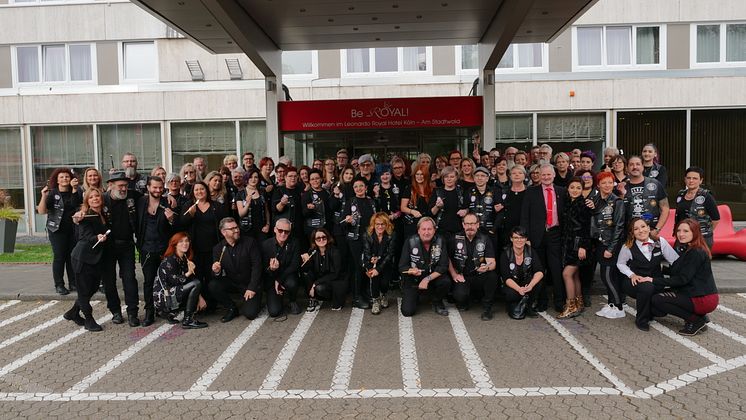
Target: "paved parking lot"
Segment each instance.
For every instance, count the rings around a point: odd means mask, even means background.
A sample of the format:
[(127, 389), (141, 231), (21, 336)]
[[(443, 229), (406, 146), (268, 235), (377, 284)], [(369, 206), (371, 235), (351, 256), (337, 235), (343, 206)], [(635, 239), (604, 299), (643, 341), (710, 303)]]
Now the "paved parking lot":
[(251, 322), (240, 318), (222, 325), (218, 314), (202, 318), (211, 324), (208, 329), (187, 331), (159, 322), (145, 329), (112, 324), (102, 301), (93, 308), (104, 328), (103, 333), (91, 334), (60, 317), (71, 302), (41, 301), (0, 301), (0, 399), (4, 418), (53, 416), (68, 417), (215, 417), (270, 418), (295, 416), (310, 417), (412, 418), (433, 417), (623, 418), (668, 417), (746, 418), (746, 294), (722, 295), (721, 308), (712, 315), (707, 333), (690, 338), (679, 336), (680, 320), (664, 318), (646, 334), (635, 329), (631, 318), (607, 321), (588, 312), (572, 320), (556, 321), (552, 312), (535, 319), (513, 321), (500, 311), (492, 322), (480, 321), (477, 309), (460, 313), (452, 307), (448, 318), (433, 314), (425, 303), (415, 318), (401, 318), (394, 303), (378, 317), (357, 309), (332, 312), (327, 308), (276, 322), (263, 316)]

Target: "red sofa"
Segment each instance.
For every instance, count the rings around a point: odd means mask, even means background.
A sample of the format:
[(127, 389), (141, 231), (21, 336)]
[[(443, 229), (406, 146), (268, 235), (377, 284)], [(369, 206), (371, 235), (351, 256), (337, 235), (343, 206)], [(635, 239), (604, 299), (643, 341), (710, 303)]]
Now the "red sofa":
[[(712, 255), (732, 255), (743, 261), (746, 261), (746, 229), (736, 232), (734, 228), (732, 214), (728, 205), (718, 205), (718, 209), (720, 214), (720, 221), (716, 228), (714, 233)], [(661, 234), (672, 246), (675, 242), (673, 232), (675, 221), (675, 209), (670, 209), (668, 218)]]

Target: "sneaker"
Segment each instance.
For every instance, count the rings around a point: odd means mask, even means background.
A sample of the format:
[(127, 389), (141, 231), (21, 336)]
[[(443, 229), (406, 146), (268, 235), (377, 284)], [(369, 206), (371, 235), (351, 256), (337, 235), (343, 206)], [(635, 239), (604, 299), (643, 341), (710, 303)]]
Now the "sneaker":
[(706, 322), (702, 317), (692, 322), (686, 322), (683, 328), (679, 330), (679, 334), (686, 336), (693, 336), (697, 334), (705, 328)]
[(606, 318), (612, 319), (616, 319), (623, 318), (627, 315), (623, 309), (618, 309), (615, 307), (613, 305), (607, 314)]
[(318, 301), (316, 299), (312, 298), (310, 298), (307, 305), (306, 312), (313, 312), (317, 309), (318, 305)]
[(438, 302), (440, 303), (433, 303), (432, 306), (435, 313), (442, 316), (447, 316), (449, 315), (449, 311), (447, 310), (442, 302)]
[(595, 314), (596, 316), (608, 318), (608, 313), (609, 315), (610, 311), (615, 309), (612, 304), (608, 304), (603, 306), (601, 310), (597, 311)]
[(382, 308), (388, 308), (389, 306), (389, 302), (388, 298), (386, 294), (381, 294), (380, 299), (380, 304)]
[(374, 299), (372, 305), (371, 309), (371, 313), (374, 315), (377, 315), (381, 313), (381, 307), (380, 300), (378, 299)]
[(342, 306), (337, 306), (339, 307), (332, 306), (331, 309), (333, 311), (340, 311), (342, 310)]

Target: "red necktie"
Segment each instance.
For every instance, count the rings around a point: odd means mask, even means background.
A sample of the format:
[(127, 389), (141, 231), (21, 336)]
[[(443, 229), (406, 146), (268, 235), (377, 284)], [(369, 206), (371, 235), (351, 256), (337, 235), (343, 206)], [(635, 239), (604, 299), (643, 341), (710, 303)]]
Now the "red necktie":
[(553, 196), (551, 187), (545, 188), (546, 198), (545, 203), (546, 201), (546, 227), (553, 227)]

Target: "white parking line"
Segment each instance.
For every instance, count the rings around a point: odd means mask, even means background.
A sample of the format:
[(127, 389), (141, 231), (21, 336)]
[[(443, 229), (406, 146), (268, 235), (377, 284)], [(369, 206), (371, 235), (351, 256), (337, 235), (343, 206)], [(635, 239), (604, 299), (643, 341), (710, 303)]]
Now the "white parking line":
[(719, 304), (717, 308), (717, 309), (734, 316), (744, 319), (746, 319), (746, 314), (743, 313), (732, 309), (721, 304)]
[(718, 374), (727, 372), (741, 367), (746, 366), (746, 355), (741, 356), (708, 366), (690, 371), (673, 378), (648, 387), (642, 390), (637, 392), (635, 396), (642, 398), (648, 398), (655, 397), (664, 393), (679, 389), (705, 378)]
[(737, 295), (743, 298), (746, 298), (746, 293), (738, 293)]
[(361, 330), (364, 313), (364, 309), (354, 308), (353, 307), (347, 329), (340, 349), (331, 385), (331, 389), (336, 390), (344, 390), (348, 389), (352, 373), (352, 369), (359, 336)]
[(410, 317), (404, 317), (401, 313), (401, 306), (402, 300), (398, 298), (398, 317), (401, 370), (404, 390), (416, 390), (421, 388), (421, 382), (419, 372), (412, 321)]
[[(672, 330), (655, 321), (651, 321), (649, 326), (660, 332), (671, 339), (688, 348), (713, 363), (718, 364), (724, 363), (725, 359), (715, 354), (689, 339), (683, 337)], [(625, 306), (625, 311), (634, 316), (636, 315), (636, 310), (630, 307)]]
[(139, 340), (134, 344), (120, 353), (112, 359), (95, 371), (70, 388), (67, 392), (83, 392), (113, 370), (122, 364), (141, 350), (167, 332), (176, 325), (166, 323)]
[(478, 389), (495, 388), (488, 372), (471, 339), (460, 314), (456, 308), (449, 311), (448, 316), (463, 358), (472, 380)]
[(12, 300), (0, 305), (0, 311), (17, 304), (21, 302), (20, 300)]
[(0, 327), (3, 327), (23, 319), (38, 313), (58, 303), (56, 300), (52, 300), (34, 309), (15, 316), (7, 319), (1, 322), (0, 323)]
[[(39, 357), (85, 333), (87, 331), (82, 327), (66, 335), (53, 342), (42, 347), (0, 368), (0, 378), (34, 360)], [(104, 323), (112, 319), (113, 315), (110, 313), (96, 320), (100, 324)]]
[(634, 391), (623, 382), (620, 378), (615, 375), (599, 360), (576, 339), (566, 328), (553, 318), (544, 312), (538, 313), (582, 356), (608, 380), (624, 395), (633, 395)]
[(261, 390), (270, 391), (276, 391), (302, 341), (319, 312), (318, 310), (313, 312), (306, 312), (280, 352), (268, 374), (262, 383)]
[(206, 391), (229, 364), (241, 349), (251, 338), (263, 324), (267, 318), (267, 314), (263, 312), (260, 316), (253, 320), (242, 332), (224, 351), (213, 364), (191, 387), (189, 391)]
[[(39, 332), (56, 324), (64, 320), (63, 316), (61, 315), (54, 318), (23, 332), (0, 343), (0, 349), (7, 347), (15, 343)], [(92, 301), (90, 306), (94, 306), (100, 302), (97, 301)]]
[(746, 338), (716, 323), (711, 322), (706, 325), (710, 328), (728, 337), (741, 344), (746, 345)]

